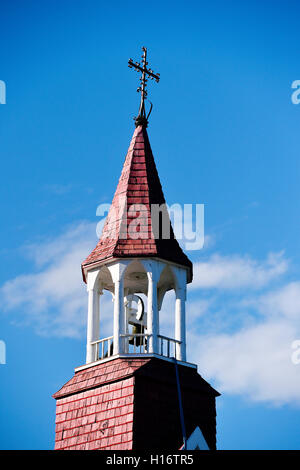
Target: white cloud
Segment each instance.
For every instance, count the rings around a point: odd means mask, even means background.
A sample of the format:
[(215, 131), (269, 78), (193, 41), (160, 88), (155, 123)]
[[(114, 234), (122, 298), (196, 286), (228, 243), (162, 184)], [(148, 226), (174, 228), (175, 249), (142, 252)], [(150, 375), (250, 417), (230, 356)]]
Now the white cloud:
[(272, 280), (277, 278), (286, 272), (288, 267), (288, 262), (283, 256), (283, 252), (279, 253), (273, 253), (269, 254), (266, 260), (262, 262), (254, 260), (249, 257), (233, 256), (222, 256), (218, 254), (213, 255), (205, 262), (198, 262), (194, 264), (194, 279), (191, 289), (202, 288), (229, 289), (246, 288), (256, 289), (265, 286)]
[(300, 371), (298, 366), (292, 363), (291, 356), (293, 351), (291, 347), (293, 341), (300, 336), (300, 329), (290, 322), (279, 320), (277, 321), (268, 321), (245, 328), (231, 334), (222, 334), (194, 338), (191, 358), (199, 364), (199, 370), (206, 378), (215, 380), (217, 388), (223, 393), (237, 394), (254, 401), (263, 401), (278, 405), (289, 403), (300, 406)]
[(269, 316), (283, 316), (293, 320), (299, 321), (300, 315), (300, 281), (296, 282), (292, 282), (274, 291), (271, 291), (266, 294), (261, 296), (257, 304), (258, 307), (261, 312)]
[[(199, 323), (197, 330), (193, 329), (189, 332), (190, 344), (190, 360), (194, 361), (199, 364), (199, 370), (207, 379), (215, 381), (216, 387), (223, 393), (237, 394), (254, 401), (263, 401), (274, 405), (289, 404), (300, 406), (300, 365), (292, 363), (292, 355), (294, 351), (292, 345), (295, 340), (300, 339), (300, 282), (291, 282), (274, 289), (268, 289), (249, 298), (246, 294), (239, 291), (240, 299), (230, 296), (226, 297), (225, 309), (227, 313), (227, 318), (232, 325), (231, 332), (226, 321), (223, 327), (224, 313), (223, 296), (215, 297), (215, 304), (219, 306), (220, 312), (207, 311), (206, 317), (213, 317), (213, 323), (206, 322), (203, 329)], [(238, 328), (234, 324), (236, 314), (241, 322)], [(270, 275), (269, 282), (273, 279)]]
[(95, 225), (87, 222), (83, 222), (71, 228), (61, 235), (53, 239), (37, 244), (27, 246), (25, 251), (32, 260), (38, 271), (34, 273), (20, 275), (13, 279), (6, 282), (0, 289), (0, 295), (6, 311), (11, 312), (11, 317), (14, 322), (33, 324), (38, 334), (74, 337), (79, 337), (86, 324), (87, 298), (86, 289), (82, 279), (80, 264), (96, 244)]
[(56, 195), (63, 195), (71, 191), (72, 187), (72, 185), (70, 184), (64, 184), (66, 185), (60, 184), (47, 184), (49, 185), (45, 185), (45, 189), (50, 192)]
[[(289, 262), (282, 253), (269, 254), (265, 260), (260, 261), (244, 256), (222, 256), (214, 253), (207, 261), (194, 264), (194, 281), (190, 288), (193, 295), (187, 306), (188, 317), (190, 307), (193, 313), (188, 326), (188, 344), (189, 360), (199, 364), (199, 371), (206, 378), (213, 381), (221, 393), (237, 394), (254, 401), (263, 401), (273, 405), (290, 404), (300, 406), (300, 366), (292, 362), (293, 342), (300, 338), (300, 281), (285, 283), (284, 276), (288, 269)], [(196, 322), (197, 303), (199, 302), (199, 316)], [(273, 287), (273, 281), (277, 281), (277, 288)]]
[(204, 240), (203, 250), (211, 249), (216, 243), (216, 236), (213, 234), (206, 234), (205, 233)]

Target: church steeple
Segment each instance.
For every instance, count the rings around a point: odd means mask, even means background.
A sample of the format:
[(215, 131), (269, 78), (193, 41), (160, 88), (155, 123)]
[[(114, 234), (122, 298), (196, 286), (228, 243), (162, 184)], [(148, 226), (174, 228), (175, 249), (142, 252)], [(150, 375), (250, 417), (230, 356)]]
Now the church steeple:
[[(83, 280), (88, 283), (89, 301), (87, 339), (87, 364), (103, 358), (123, 354), (135, 355), (137, 343), (140, 347), (139, 352), (143, 354), (158, 354), (169, 357), (173, 354), (179, 361), (186, 361), (186, 335), (185, 314), (186, 284), (192, 281), (192, 263), (183, 252), (174, 234), (146, 129), (147, 122), (144, 103), (146, 95), (146, 75), (160, 78), (147, 68), (146, 50), (144, 47), (143, 66), (130, 60), (129, 64), (142, 72), (141, 85), (141, 102), (137, 125), (130, 144), (116, 191), (99, 241), (94, 249), (82, 264)], [(99, 339), (99, 296), (103, 289), (110, 291), (113, 295), (114, 303), (114, 324), (112, 339)], [(176, 297), (174, 309), (175, 321), (174, 338), (160, 336), (159, 315), (165, 293), (174, 289)], [(143, 320), (128, 317), (133, 302), (137, 300), (137, 294), (144, 294), (147, 298), (147, 304), (144, 308)], [(129, 346), (133, 341), (134, 349)], [(103, 352), (99, 356), (99, 348)]]
[[(56, 436), (55, 449), (90, 450), (94, 449), (117, 450), (149, 450), (216, 449), (216, 422), (215, 398), (219, 395), (197, 372), (197, 366), (188, 362), (186, 354), (186, 287), (192, 280), (192, 263), (184, 253), (174, 235), (146, 129), (148, 121), (145, 106), (147, 76), (159, 81), (159, 75), (147, 68), (146, 51), (144, 47), (142, 65), (129, 60), (129, 65), (141, 72), (141, 102), (135, 130), (127, 153), (119, 182), (99, 242), (81, 265), (83, 278), (87, 285), (88, 296), (86, 362), (75, 370), (75, 375), (54, 396), (57, 401)], [(102, 307), (100, 299), (104, 289), (112, 294), (113, 304), (110, 314), (113, 319), (113, 329), (110, 336), (102, 338)], [(168, 337), (162, 334), (160, 327), (162, 314), (174, 316), (174, 333)], [(175, 294), (173, 311), (161, 312), (165, 294), (173, 290)]]

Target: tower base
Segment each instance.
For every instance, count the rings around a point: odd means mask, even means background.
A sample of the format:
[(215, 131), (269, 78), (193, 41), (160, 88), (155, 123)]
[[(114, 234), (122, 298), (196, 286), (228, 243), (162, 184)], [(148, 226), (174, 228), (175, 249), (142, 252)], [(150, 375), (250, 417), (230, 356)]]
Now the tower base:
[[(219, 394), (198, 374), (196, 369), (183, 365), (178, 365), (178, 381), (176, 375), (176, 367), (174, 363), (159, 358), (116, 358), (104, 363), (79, 370), (58, 392), (53, 395), (57, 402), (56, 413), (56, 430), (55, 449), (86, 450), (179, 450), (183, 443), (182, 423), (188, 436), (198, 427), (199, 427), (210, 449), (216, 449), (216, 414), (215, 399)], [(183, 413), (180, 418), (180, 401)], [(178, 382), (181, 387), (178, 395)]]

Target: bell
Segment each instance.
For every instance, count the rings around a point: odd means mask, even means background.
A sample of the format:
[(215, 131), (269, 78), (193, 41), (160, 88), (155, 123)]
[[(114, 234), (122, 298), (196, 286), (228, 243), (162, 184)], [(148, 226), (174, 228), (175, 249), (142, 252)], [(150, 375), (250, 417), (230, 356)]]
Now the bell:
[[(143, 344), (143, 337), (139, 336), (138, 335), (135, 339), (133, 335), (129, 339), (129, 344), (139, 346)], [(132, 334), (134, 335), (139, 334), (143, 334), (144, 332), (144, 327), (141, 325), (137, 324), (133, 326), (132, 330)]]

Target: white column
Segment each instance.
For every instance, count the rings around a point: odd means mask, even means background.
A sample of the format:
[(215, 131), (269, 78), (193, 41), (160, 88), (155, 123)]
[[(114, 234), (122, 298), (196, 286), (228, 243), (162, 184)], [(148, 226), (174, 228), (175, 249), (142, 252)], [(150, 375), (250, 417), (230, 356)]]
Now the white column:
[(180, 344), (176, 344), (176, 358), (181, 361), (186, 361), (186, 326), (185, 311), (186, 289), (182, 287), (176, 289), (175, 312), (175, 339), (182, 342)]
[(93, 362), (98, 359), (96, 356), (96, 345), (92, 345), (91, 342), (99, 340), (99, 326), (100, 322), (99, 313), (99, 291), (98, 286), (94, 286), (88, 289), (88, 310), (87, 333), (87, 342), (86, 359), (86, 363)]
[[(124, 307), (124, 320), (125, 324), (124, 329), (125, 334), (128, 334), (129, 332), (129, 327), (128, 320), (125, 307), (125, 301), (123, 301)], [(125, 354), (129, 353), (129, 339), (127, 339), (126, 341), (125, 339), (123, 346), (123, 350)], [(124, 298), (129, 295), (129, 288), (124, 288)]]
[(124, 282), (123, 280), (125, 271), (130, 261), (120, 261), (109, 266), (107, 266), (111, 274), (114, 285), (114, 304), (113, 347), (113, 355), (116, 355), (124, 353), (124, 338), (121, 337), (122, 334), (125, 334), (126, 330), (125, 320), (124, 297)]
[(158, 353), (158, 340), (157, 335), (159, 334), (158, 315), (157, 289), (157, 279), (153, 272), (148, 272), (148, 285), (147, 308), (147, 334), (152, 335), (148, 339), (148, 353)]

